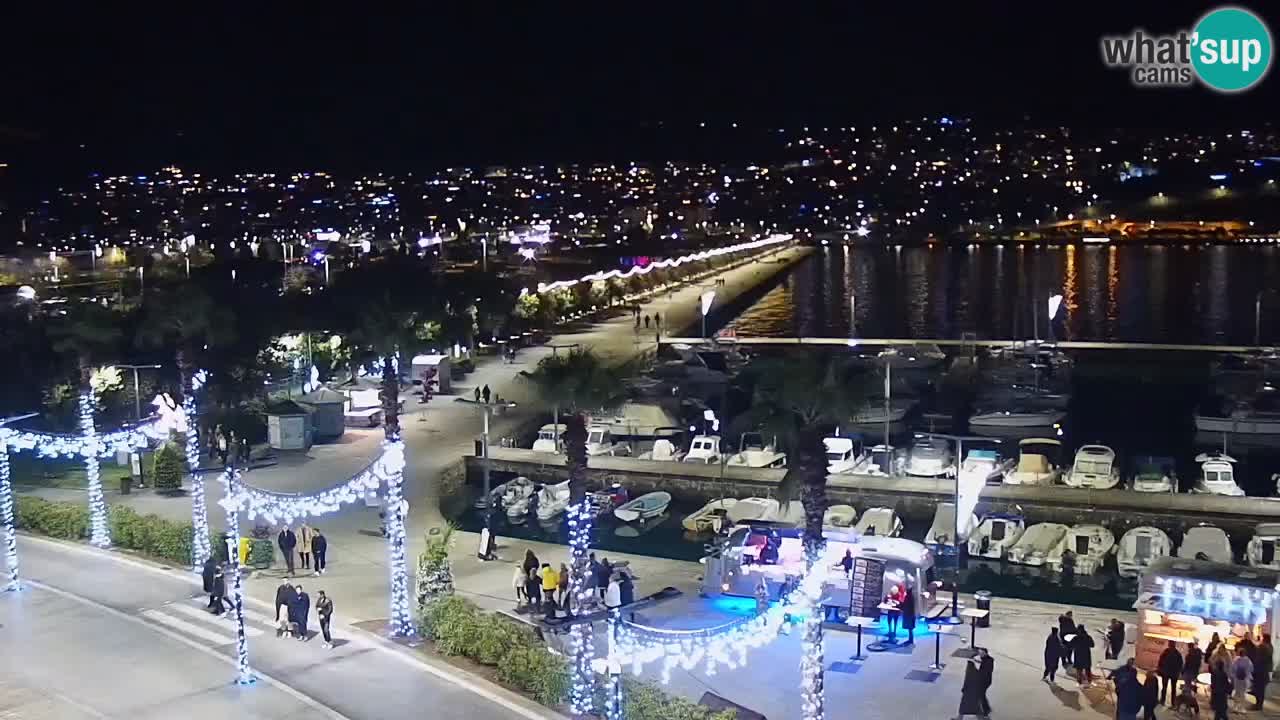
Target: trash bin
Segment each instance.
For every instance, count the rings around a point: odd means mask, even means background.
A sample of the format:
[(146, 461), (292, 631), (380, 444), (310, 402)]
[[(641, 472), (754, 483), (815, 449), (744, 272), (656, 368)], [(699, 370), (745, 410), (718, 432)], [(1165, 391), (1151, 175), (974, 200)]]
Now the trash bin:
[(127, 475), (120, 478), (120, 493), (123, 495), (127, 495), (131, 493), (133, 478)]
[[(990, 611), (991, 607), (991, 592), (983, 590), (975, 592), (975, 599), (976, 609)], [(976, 623), (977, 627), (985, 628), (990, 626), (991, 615), (989, 611), (987, 616), (978, 619)]]

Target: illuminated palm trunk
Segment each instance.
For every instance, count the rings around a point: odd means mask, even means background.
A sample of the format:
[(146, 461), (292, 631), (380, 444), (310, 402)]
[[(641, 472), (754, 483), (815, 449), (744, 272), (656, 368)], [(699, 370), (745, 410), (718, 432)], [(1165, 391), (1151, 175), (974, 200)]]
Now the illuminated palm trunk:
[[(808, 572), (825, 572), (824, 568), (814, 566), (820, 562), (825, 543), (823, 536), (823, 521), (827, 505), (826, 488), (827, 466), (821, 431), (811, 425), (802, 430), (797, 449), (797, 468), (801, 475), (802, 502), (805, 516), (804, 545)], [(820, 590), (817, 597), (809, 597), (801, 642), (801, 707), (803, 720), (822, 720), (824, 716), (824, 637)]]
[(192, 539), (192, 567), (199, 569), (211, 554), (205, 491), (203, 476), (198, 471), (200, 448), (200, 437), (194, 385), (194, 369), (190, 362), (190, 355), (181, 348), (176, 353), (176, 363), (181, 375), (183, 404), (183, 412), (186, 424), (185, 457), (191, 485), (193, 538)]
[[(588, 598), (589, 590), (586, 585), (586, 574), (589, 570), (589, 553), (594, 516), (587, 498), (587, 436), (585, 416), (578, 411), (566, 416), (564, 443), (570, 495), (570, 505), (568, 509), (569, 538), (571, 553), (570, 595), (580, 609)], [(593, 710), (594, 676), (592, 661), (594, 656), (593, 629), (590, 623), (578, 623), (571, 628), (571, 645), (573, 650), (572, 685), (570, 699), (573, 712), (580, 715), (588, 714)]]
[(385, 515), (388, 539), (390, 586), (390, 631), (397, 636), (407, 636), (412, 634), (413, 629), (409, 606), (409, 598), (405, 552), (405, 504), (403, 498), (404, 447), (399, 424), (399, 379), (393, 357), (389, 355), (383, 358), (381, 398), (383, 408), (385, 436), (381, 461), (383, 477), (387, 484)]
[(102, 548), (110, 547), (111, 541), (105, 499), (101, 483), (96, 427), (94, 420), (94, 408), (93, 391), (91, 385), (91, 367), (82, 360), (80, 371), (81, 379), (78, 405), (79, 417), (79, 426), (84, 444), (84, 462), (87, 479), (88, 500), (90, 519), (90, 544)]
[(7, 576), (6, 590), (19, 590), (19, 572), (16, 533), (15, 515), (9, 464), (8, 449), (2, 438), (0, 438), (0, 525), (3, 525), (5, 536), (5, 552)]

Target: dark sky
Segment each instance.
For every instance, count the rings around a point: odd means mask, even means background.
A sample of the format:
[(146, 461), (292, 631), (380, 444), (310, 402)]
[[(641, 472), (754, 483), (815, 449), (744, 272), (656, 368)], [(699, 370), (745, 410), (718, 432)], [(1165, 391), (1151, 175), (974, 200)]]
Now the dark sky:
[[(1124, 73), (1101, 67), (1098, 35), (1188, 28), (1211, 4), (1112, 1), (1107, 3), (985, 2), (947, 3), (891, 2), (818, 5), (733, 3), (627, 4), (632, 12), (568, 3), (457, 3), (474, 11), (328, 14), (316, 3), (257, 3), (274, 9), (195, 13), (120, 11), (116, 7), (4, 17), (0, 56), (0, 150), (52, 172), (100, 165), (107, 169), (145, 170), (165, 161), (221, 169), (268, 167), (408, 168), (510, 160), (714, 155), (760, 143), (746, 128), (864, 121), (942, 112), (1002, 120), (1022, 116), (1099, 127), (1257, 124), (1280, 108), (1277, 72), (1242, 96), (1226, 97), (1199, 88), (1158, 91), (1133, 89)], [(743, 123), (742, 132), (693, 133), (680, 129), (702, 120)], [(1280, 29), (1280, 12), (1271, 11), (1268, 23)]]

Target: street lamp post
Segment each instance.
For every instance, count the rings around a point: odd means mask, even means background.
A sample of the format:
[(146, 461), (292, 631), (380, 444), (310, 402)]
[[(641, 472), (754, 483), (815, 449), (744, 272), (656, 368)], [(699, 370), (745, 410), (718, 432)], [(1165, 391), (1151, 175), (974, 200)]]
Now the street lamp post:
[(893, 476), (894, 472), (893, 453), (890, 443), (891, 387), (891, 363), (899, 354), (896, 349), (891, 348), (880, 352), (877, 357), (883, 359), (885, 363), (884, 390), (884, 444), (886, 455), (886, 475)]
[(492, 513), (492, 504), (491, 500), (489, 446), (490, 416), (494, 408), (510, 409), (517, 407), (517, 402), (505, 401), (489, 403), (480, 402), (467, 398), (457, 398), (456, 401), (477, 406), (481, 411), (483, 422), (481, 447), (483, 492), (482, 496), (484, 503), (484, 528), (489, 529), (491, 525)]
[(140, 365), (118, 364), (115, 367), (123, 369), (131, 369), (133, 372), (135, 395), (135, 406), (136, 420), (141, 420), (140, 399), (139, 369), (160, 369), (162, 366), (158, 364), (144, 364)]

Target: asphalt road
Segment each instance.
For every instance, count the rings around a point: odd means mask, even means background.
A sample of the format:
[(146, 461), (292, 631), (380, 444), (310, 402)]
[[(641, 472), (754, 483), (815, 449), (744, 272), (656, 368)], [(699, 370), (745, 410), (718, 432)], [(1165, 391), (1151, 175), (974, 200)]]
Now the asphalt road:
[(466, 676), (452, 677), (407, 660), (401, 652), (364, 636), (335, 637), (336, 647), (324, 650), (313, 611), (309, 642), (276, 638), (269, 609), (246, 603), (250, 658), (260, 680), (249, 687), (234, 685), (235, 621), (208, 615), (200, 590), (179, 577), (101, 556), (93, 551), (22, 539), (22, 558), (26, 589), (0, 595), (0, 716), (37, 720), (57, 718), (259, 718), (347, 718), (351, 720), (419, 716), (427, 707), (437, 719), (541, 720), (549, 714), (512, 698), (509, 693)]

